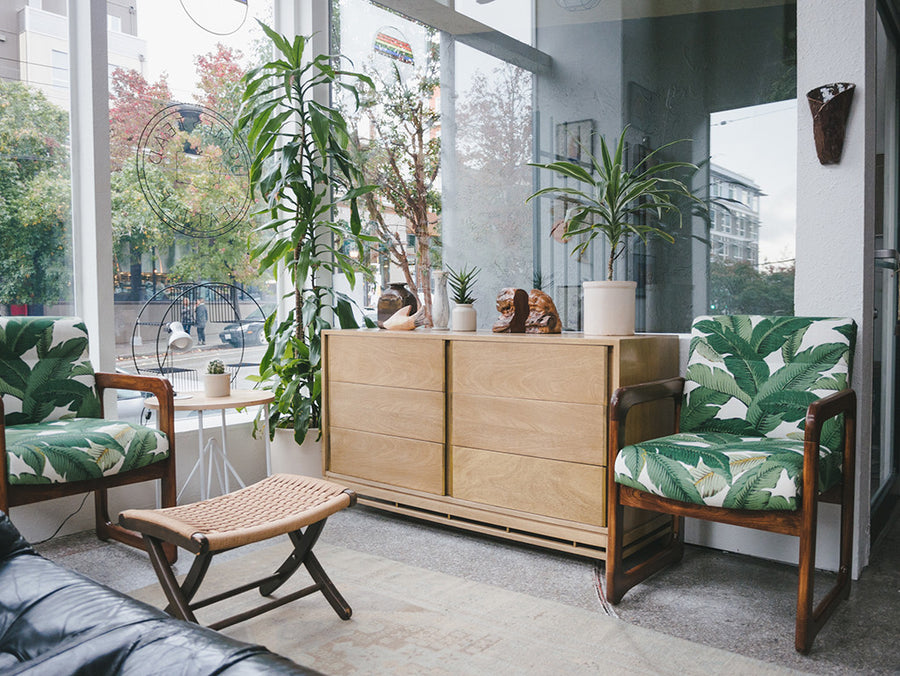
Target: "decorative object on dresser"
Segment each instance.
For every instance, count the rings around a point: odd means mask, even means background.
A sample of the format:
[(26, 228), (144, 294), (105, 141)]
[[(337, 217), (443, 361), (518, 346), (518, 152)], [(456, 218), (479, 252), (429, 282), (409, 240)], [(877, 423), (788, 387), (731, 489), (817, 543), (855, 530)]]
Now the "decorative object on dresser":
[(533, 289), (528, 296), (528, 315), (525, 329), (525, 333), (548, 334), (561, 333), (561, 322), (555, 305), (551, 297), (539, 289)]
[[(462, 528), (594, 558), (606, 556), (606, 484), (607, 406), (611, 392), (621, 385), (672, 376), (678, 373), (678, 337), (670, 334), (591, 339), (575, 333), (540, 335), (525, 334), (343, 331), (324, 331), (323, 438), (326, 477), (356, 490), (364, 504)], [(629, 552), (664, 535), (671, 519), (629, 512), (626, 534)], [(636, 434), (659, 435), (673, 422), (670, 409), (651, 406), (636, 413)]]
[(456, 304), (452, 312), (452, 331), (475, 331), (477, 327), (477, 314), (473, 305), (476, 299), (472, 294), (472, 288), (480, 270), (477, 266), (468, 267), (464, 266), (456, 270), (448, 266), (448, 282), (452, 292), (453, 300)]
[(449, 299), (447, 285), (447, 272), (442, 270), (435, 270), (432, 274), (434, 281), (434, 295), (432, 307), (432, 328), (440, 330), (445, 330), (449, 328), (450, 312)]
[(393, 317), (404, 307), (410, 307), (408, 314), (416, 314), (418, 307), (418, 301), (416, 297), (407, 287), (405, 282), (390, 282), (377, 301), (377, 325), (381, 328), (385, 328), (384, 322)]
[[(604, 137), (600, 136), (600, 152), (598, 158), (584, 148), (582, 155), (588, 162), (582, 163), (559, 160), (548, 164), (536, 163), (530, 165), (548, 170), (564, 181), (578, 182), (586, 187), (582, 189), (570, 185), (548, 187), (537, 191), (527, 198), (526, 202), (543, 195), (549, 195), (562, 200), (567, 205), (564, 216), (565, 232), (556, 236), (561, 241), (577, 241), (571, 253), (579, 257), (584, 256), (594, 239), (602, 235), (608, 244), (607, 281), (585, 282), (583, 327), (586, 335), (632, 335), (634, 331), (635, 282), (613, 282), (615, 260), (626, 250), (629, 237), (636, 236), (646, 243), (652, 235), (673, 242), (674, 236), (661, 226), (664, 213), (676, 216), (679, 228), (683, 217), (679, 202), (683, 198), (691, 205), (706, 209), (705, 203), (693, 194), (685, 183), (671, 175), (674, 169), (695, 172), (699, 168), (689, 162), (667, 161), (657, 162), (664, 151), (681, 141), (667, 143), (650, 152), (630, 168), (624, 151), (627, 127), (621, 132), (616, 149), (612, 153)], [(610, 294), (623, 297), (614, 301), (598, 300), (595, 288), (611, 286)]]
[(527, 292), (522, 289), (512, 288), (503, 288), (497, 298), (496, 306), (501, 315), (491, 328), (494, 333), (524, 333), (529, 312), (529, 297)]
[(395, 331), (410, 331), (421, 325), (424, 320), (424, 313), (421, 308), (415, 315), (410, 315), (412, 306), (406, 305), (401, 308), (384, 322), (382, 328)]
[(231, 374), (225, 372), (225, 366), (223, 360), (215, 359), (208, 362), (207, 369), (203, 379), (204, 389), (206, 396), (211, 397), (225, 397), (230, 394)]
[[(242, 81), (244, 88), (237, 129), (246, 134), (253, 155), (250, 174), (252, 188), (262, 201), (268, 219), (259, 229), (262, 242), (251, 251), (261, 273), (275, 272), (276, 279), (288, 274), (289, 286), (288, 301), (268, 315), (264, 326), (269, 345), (260, 360), (258, 382), (276, 396), (269, 417), (270, 435), (277, 428), (293, 428), (296, 442), (301, 444), (309, 429), (320, 427), (321, 329), (335, 325), (358, 328), (353, 310), (354, 300), (335, 289), (334, 281), (342, 274), (352, 289), (358, 272), (366, 271), (348, 250), (363, 251), (358, 200), (374, 188), (365, 184), (354, 153), (348, 148), (350, 135), (346, 121), (339, 109), (326, 106), (312, 96), (321, 87), (339, 86), (355, 95), (355, 85), (374, 86), (369, 77), (335, 69), (332, 55), (310, 53), (311, 40), (303, 36), (283, 36), (261, 23), (274, 51), (274, 59), (247, 72)], [(338, 206), (347, 208), (348, 219), (331, 220)], [(333, 241), (343, 241), (352, 247), (334, 247)]]

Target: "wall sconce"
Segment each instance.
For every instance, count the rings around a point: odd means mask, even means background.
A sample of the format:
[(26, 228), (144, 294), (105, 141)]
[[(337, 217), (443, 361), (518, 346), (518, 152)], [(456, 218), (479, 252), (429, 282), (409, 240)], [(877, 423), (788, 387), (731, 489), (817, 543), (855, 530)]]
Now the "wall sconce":
[(856, 84), (839, 82), (820, 86), (808, 91), (807, 98), (813, 118), (813, 131), (817, 155), (821, 165), (838, 164), (841, 158), (847, 122)]

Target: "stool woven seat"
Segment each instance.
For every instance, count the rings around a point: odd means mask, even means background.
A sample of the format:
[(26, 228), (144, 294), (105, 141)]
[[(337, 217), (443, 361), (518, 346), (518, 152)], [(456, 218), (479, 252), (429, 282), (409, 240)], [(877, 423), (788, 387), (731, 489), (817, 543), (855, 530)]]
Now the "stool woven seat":
[(121, 513), (120, 522), (127, 527), (177, 545), (195, 554), (205, 551), (217, 552), (254, 543), (296, 530), (327, 517), (351, 505), (352, 496), (343, 486), (325, 480), (296, 475), (276, 474), (248, 487), (203, 501), (164, 509), (144, 510), (127, 510)]
[[(262, 596), (269, 596), (303, 565), (315, 584), (210, 625), (214, 629), (220, 629), (320, 590), (341, 619), (349, 619), (352, 611), (324, 571), (312, 551), (328, 516), (354, 504), (357, 498), (353, 491), (326, 480), (296, 475), (276, 474), (237, 491), (191, 504), (153, 510), (126, 510), (120, 514), (118, 523), (142, 534), (155, 571), (169, 602), (166, 611), (183, 620), (198, 622), (192, 611), (257, 588)], [(274, 574), (199, 601), (191, 603), (215, 554), (285, 534), (290, 537), (295, 548)], [(163, 543), (174, 544), (194, 554), (195, 560), (183, 583), (179, 584), (163, 552)]]

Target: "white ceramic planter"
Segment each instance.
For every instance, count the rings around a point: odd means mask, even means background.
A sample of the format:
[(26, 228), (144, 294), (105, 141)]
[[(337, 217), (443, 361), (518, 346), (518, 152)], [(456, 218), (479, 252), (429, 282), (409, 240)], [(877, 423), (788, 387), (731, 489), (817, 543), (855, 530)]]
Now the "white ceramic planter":
[(583, 283), (584, 298), (583, 305), (583, 331), (585, 335), (602, 336), (616, 336), (633, 335), (635, 330), (635, 313), (636, 281), (590, 281)]
[(466, 331), (468, 332), (475, 331), (477, 327), (477, 314), (475, 309), (472, 304), (456, 304), (452, 311), (452, 316), (451, 329), (454, 331)]
[(317, 478), (322, 478), (322, 445), (318, 429), (313, 428), (309, 430), (302, 445), (298, 446), (293, 437), (294, 429), (286, 429), (276, 428), (274, 438), (271, 444), (271, 461), (273, 473), (283, 473), (307, 476)]
[(204, 373), (203, 378), (204, 392), (207, 397), (217, 398), (218, 397), (226, 397), (230, 395), (231, 374), (227, 373), (221, 374), (212, 374)]

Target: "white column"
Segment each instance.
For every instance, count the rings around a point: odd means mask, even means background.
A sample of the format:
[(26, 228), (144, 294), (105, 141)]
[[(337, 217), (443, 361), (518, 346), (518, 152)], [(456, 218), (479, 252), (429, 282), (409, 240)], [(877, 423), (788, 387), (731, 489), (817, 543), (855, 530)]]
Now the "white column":
[(107, 13), (106, 0), (69, 2), (69, 25), (71, 100), (72, 215), (74, 238), (75, 312), (84, 319), (90, 335), (90, 353), (95, 370), (114, 371), (116, 350), (113, 311), (112, 227), (111, 223), (109, 120), (107, 72)]
[[(858, 395), (857, 441), (856, 526), (854, 549), (854, 577), (869, 558), (869, 525), (871, 425), (873, 366), (875, 151), (876, 136), (875, 105), (875, 0), (848, 3), (843, 0), (799, 0), (797, 5), (798, 45), (798, 139), (797, 252), (795, 291), (795, 313), (801, 315), (852, 316), (859, 325), (854, 363), (853, 385)], [(857, 84), (847, 126), (841, 163), (821, 166), (815, 152), (811, 115), (806, 99), (806, 91), (837, 81)], [(830, 534), (840, 530), (835, 511), (822, 509), (820, 518)]]

